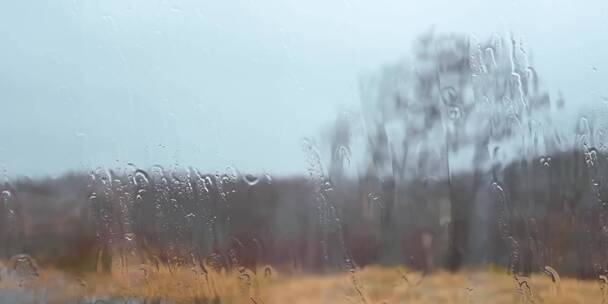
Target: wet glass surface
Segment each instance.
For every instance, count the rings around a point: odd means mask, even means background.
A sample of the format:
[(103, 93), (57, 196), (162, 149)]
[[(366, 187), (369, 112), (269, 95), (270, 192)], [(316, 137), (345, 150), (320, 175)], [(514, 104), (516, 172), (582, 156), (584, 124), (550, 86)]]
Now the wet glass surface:
[(606, 83), (608, 67), (608, 5), (602, 1), (553, 3), (549, 1), (448, 2), (282, 1), (59, 1), (6, 1), (0, 4), (0, 303), (466, 303), (603, 303), (608, 301), (608, 87)]

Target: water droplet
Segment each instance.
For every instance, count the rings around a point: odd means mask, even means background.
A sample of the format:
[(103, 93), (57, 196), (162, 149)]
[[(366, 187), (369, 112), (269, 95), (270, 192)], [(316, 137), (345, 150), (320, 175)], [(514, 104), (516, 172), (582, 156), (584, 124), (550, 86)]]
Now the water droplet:
[(9, 263), (9, 268), (10, 274), (13, 278), (21, 280), (39, 276), (37, 263), (31, 256), (24, 254), (20, 254), (14, 256), (10, 258)]
[(243, 176), (244, 181), (250, 186), (256, 185), (259, 181), (260, 180), (258, 177), (251, 174), (247, 174)]
[(141, 170), (137, 169), (134, 174), (135, 182), (139, 187), (146, 187), (150, 184), (148, 175), (145, 171)]
[(543, 165), (545, 167), (550, 167), (551, 165), (551, 157), (541, 157), (540, 160), (541, 165)]
[(186, 220), (190, 223), (196, 218), (196, 215), (194, 213), (190, 213), (185, 216)]
[(132, 241), (134, 240), (136, 235), (134, 234), (136, 233), (125, 233), (124, 235), (124, 239), (128, 241)]
[(271, 184), (272, 182), (272, 178), (270, 174), (269, 173), (265, 173), (264, 176), (268, 184)]
[(454, 120), (459, 120), (461, 117), (461, 110), (459, 106), (455, 105), (450, 105), (448, 108), (448, 115), (449, 119)]
[(340, 146), (338, 149), (338, 154), (340, 158), (345, 165), (349, 165), (351, 161), (351, 153), (349, 148), (345, 146)]
[(12, 194), (9, 190), (6, 190), (2, 191), (2, 199), (5, 203), (11, 200), (13, 195)]

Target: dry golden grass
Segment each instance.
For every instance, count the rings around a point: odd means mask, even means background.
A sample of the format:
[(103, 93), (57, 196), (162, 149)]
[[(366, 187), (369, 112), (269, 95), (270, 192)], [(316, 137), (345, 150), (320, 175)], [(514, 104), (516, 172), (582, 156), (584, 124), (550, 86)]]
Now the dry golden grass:
[(602, 290), (597, 282), (562, 279), (559, 283), (555, 283), (547, 276), (543, 274), (534, 275), (528, 278), (518, 278), (519, 283), (511, 276), (502, 273), (474, 270), (457, 273), (439, 272), (425, 276), (419, 273), (407, 272), (403, 269), (393, 268), (368, 267), (354, 275), (312, 276), (294, 277), (273, 282), (265, 291), (265, 303), (288, 303), (292, 304), (307, 303), (602, 303)]
[(57, 291), (46, 296), (49, 303), (63, 303), (70, 299), (123, 298), (165, 299), (177, 303), (243, 303), (256, 304), (287, 303), (291, 304), (312, 303), (521, 303), (602, 303), (605, 296), (599, 282), (564, 278), (555, 282), (546, 274), (536, 274), (526, 278), (509, 276), (503, 272), (488, 270), (469, 270), (458, 273), (438, 272), (427, 275), (398, 268), (367, 267), (355, 273), (320, 275), (303, 274), (279, 275), (269, 268), (257, 268), (257, 275), (251, 270), (211, 272), (206, 275), (192, 269), (156, 269), (144, 265), (128, 267), (106, 275), (92, 274), (80, 278), (72, 277), (54, 270), (44, 270), (37, 279), (23, 281), (5, 280), (0, 281), (0, 289), (24, 289)]

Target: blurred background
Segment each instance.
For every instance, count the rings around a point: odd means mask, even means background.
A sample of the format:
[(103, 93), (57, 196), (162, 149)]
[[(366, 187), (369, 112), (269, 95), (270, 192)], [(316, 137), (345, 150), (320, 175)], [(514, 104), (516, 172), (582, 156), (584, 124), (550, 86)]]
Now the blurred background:
[(599, 104), (608, 93), (604, 82), (607, 66), (605, 37), (602, 30), (607, 25), (608, 9), (604, 1), (570, 2), (556, 4), (552, 1), (462, 1), (457, 4), (440, 1), (385, 1), (370, 3), (363, 1), (266, 1), (259, 3), (248, 1), (71, 1), (5, 1), (0, 8), (1, 65), (0, 98), (4, 104), (1, 124), (0, 166), (10, 175), (56, 175), (68, 170), (87, 170), (97, 166), (125, 166), (128, 162), (144, 167), (180, 162), (203, 169), (218, 169), (230, 164), (242, 170), (286, 175), (303, 173), (306, 167), (298, 145), (301, 137), (313, 137), (340, 112), (361, 112), (360, 78), (382, 67), (412, 55), (413, 43), (418, 36), (433, 30), (438, 33), (457, 33), (483, 41), (495, 34), (522, 41), (550, 96), (557, 99), (560, 93), (569, 101), (568, 121), (574, 121), (580, 108)]
[[(65, 1), (17, 1), (0, 3), (0, 262), (0, 277), (32, 278), (33, 268), (52, 268), (79, 276), (90, 272), (102, 276), (133, 267), (192, 269), (196, 273), (251, 270), (256, 278), (262, 272), (333, 274), (352, 273), (352, 286), (361, 295), (357, 274), (368, 266), (402, 267), (425, 274), (493, 267), (513, 277), (522, 295), (527, 295), (522, 279), (542, 272), (559, 284), (559, 276), (602, 281), (601, 295), (608, 280), (608, 174), (608, 58), (608, 4), (602, 1), (573, 2), (535, 1), (424, 1), (245, 1)], [(263, 297), (255, 293), (252, 304)]]

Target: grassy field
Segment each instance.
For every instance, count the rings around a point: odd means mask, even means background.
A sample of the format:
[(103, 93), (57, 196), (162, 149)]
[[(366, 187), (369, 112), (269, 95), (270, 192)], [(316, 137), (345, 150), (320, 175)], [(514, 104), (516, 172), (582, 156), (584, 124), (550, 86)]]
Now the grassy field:
[(248, 270), (203, 274), (191, 269), (157, 270), (145, 265), (128, 267), (107, 275), (93, 274), (77, 277), (51, 270), (44, 271), (36, 278), (17, 280), (4, 279), (0, 283), (1, 291), (16, 290), (44, 293), (44, 301), (50, 303), (62, 303), (77, 299), (93, 302), (97, 299), (123, 299), (127, 298), (150, 299), (163, 299), (173, 303), (247, 303), (254, 304), (287, 303), (291, 304), (310, 303), (599, 303), (605, 303), (605, 285), (597, 281), (581, 281), (569, 278), (553, 279), (545, 274), (536, 274), (529, 277), (514, 277), (497, 270), (469, 270), (458, 273), (438, 272), (427, 275), (398, 268), (367, 267), (356, 272), (330, 275), (280, 274), (270, 268), (259, 268), (256, 274)]

